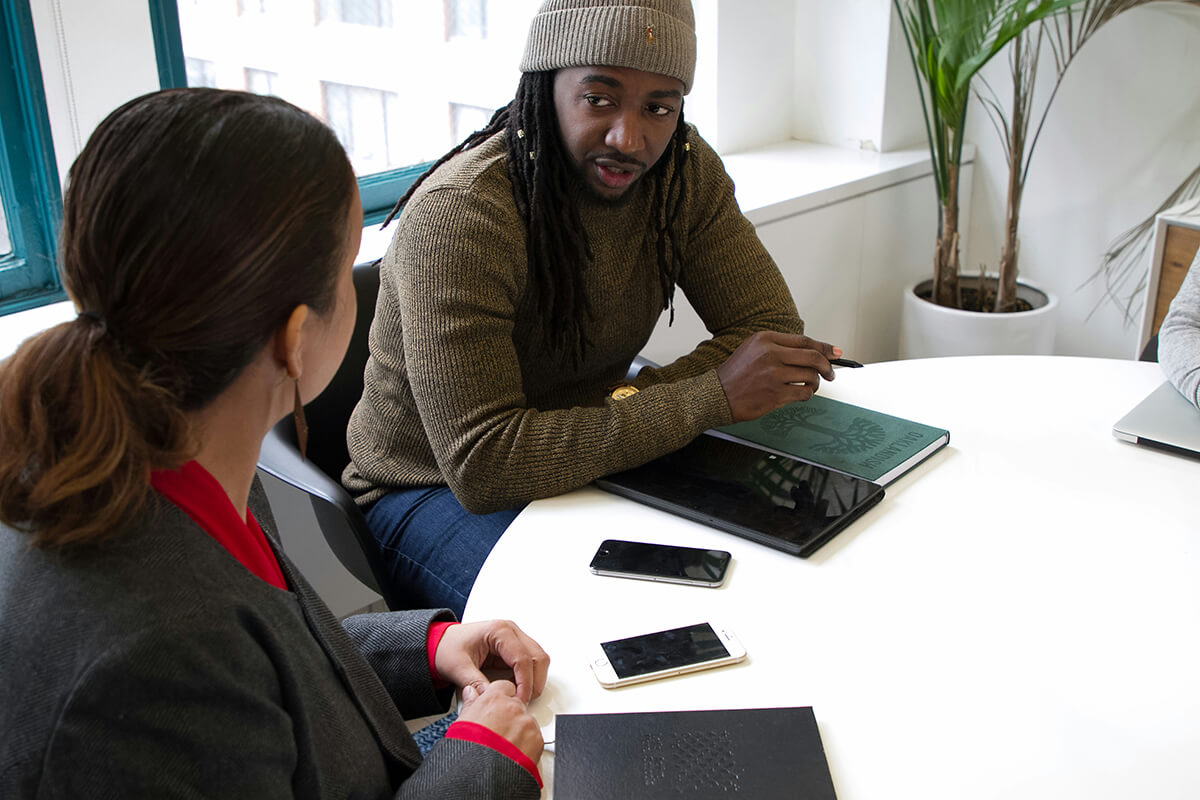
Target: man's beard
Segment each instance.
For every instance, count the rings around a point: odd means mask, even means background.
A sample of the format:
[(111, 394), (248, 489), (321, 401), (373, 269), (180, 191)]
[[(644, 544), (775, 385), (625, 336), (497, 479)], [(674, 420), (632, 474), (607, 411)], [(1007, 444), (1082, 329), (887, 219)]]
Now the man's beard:
[[(620, 195), (612, 196), (601, 193), (594, 185), (587, 174), (593, 168), (592, 159), (588, 159), (581, 165), (573, 163), (571, 171), (575, 184), (581, 185), (585, 194), (602, 204), (612, 208), (619, 208), (629, 204), (641, 185), (644, 179), (652, 172), (652, 168), (645, 170), (626, 187)], [(640, 164), (642, 162), (628, 162)], [(609, 154), (607, 158), (613, 158)]]

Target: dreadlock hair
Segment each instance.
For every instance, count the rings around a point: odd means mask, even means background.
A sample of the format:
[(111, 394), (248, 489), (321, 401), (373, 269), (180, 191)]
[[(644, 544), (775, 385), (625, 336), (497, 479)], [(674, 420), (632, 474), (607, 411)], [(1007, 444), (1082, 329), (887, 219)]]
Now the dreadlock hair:
[[(409, 187), (383, 222), (383, 228), (399, 213), (426, 178), (457, 154), (469, 151), (503, 130), (506, 134), (509, 172), (516, 207), (527, 228), (526, 244), (531, 290), (535, 292), (536, 308), (545, 320), (545, 344), (552, 353), (569, 355), (577, 365), (592, 345), (582, 330), (581, 320), (593, 317), (583, 274), (593, 257), (571, 189), (574, 171), (562, 143), (553, 97), (554, 71), (523, 73), (513, 100), (495, 112), (488, 124), (443, 155)], [(646, 176), (653, 182), (657, 257), (664, 310), (668, 310), (673, 323), (673, 296), (681, 259), (681, 232), (676, 229), (680, 202), (684, 189), (684, 166), (688, 153), (688, 131), (681, 106), (677, 127), (664, 154)]]

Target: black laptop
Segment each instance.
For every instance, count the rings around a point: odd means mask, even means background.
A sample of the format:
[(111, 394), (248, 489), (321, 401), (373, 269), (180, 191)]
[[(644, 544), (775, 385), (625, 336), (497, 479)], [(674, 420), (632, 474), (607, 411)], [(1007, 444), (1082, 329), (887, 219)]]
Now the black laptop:
[(603, 489), (801, 557), (808, 557), (884, 497), (883, 487), (858, 477), (704, 433), (684, 448), (643, 465), (595, 481)]

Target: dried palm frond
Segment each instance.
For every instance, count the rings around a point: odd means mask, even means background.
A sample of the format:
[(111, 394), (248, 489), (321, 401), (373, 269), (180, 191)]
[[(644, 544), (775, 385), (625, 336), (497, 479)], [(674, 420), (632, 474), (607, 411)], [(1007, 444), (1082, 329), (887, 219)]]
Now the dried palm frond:
[(1089, 314), (1089, 319), (1106, 299), (1121, 308), (1126, 326), (1133, 323), (1143, 309), (1148, 276), (1146, 268), (1146, 253), (1153, 239), (1156, 215), (1177, 206), (1180, 213), (1188, 214), (1200, 209), (1200, 164), (1148, 217), (1115, 238), (1104, 255), (1101, 267), (1084, 285), (1102, 277), (1104, 281), (1104, 295)]

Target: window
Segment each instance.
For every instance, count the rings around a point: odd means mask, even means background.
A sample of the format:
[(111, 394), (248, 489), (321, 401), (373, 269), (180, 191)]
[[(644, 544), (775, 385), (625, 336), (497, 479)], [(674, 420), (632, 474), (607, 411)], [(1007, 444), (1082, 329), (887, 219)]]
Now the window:
[[(284, 12), (286, 11), (285, 5), (288, 0), (238, 0), (238, 15), (261, 15)], [(190, 5), (198, 6), (201, 4), (196, 0), (186, 0)]]
[(393, 27), (392, 0), (319, 0), (319, 16), (321, 21), (333, 21), (377, 27)]
[(462, 38), (487, 39), (487, 0), (444, 0), (445, 25), (446, 31), (445, 36), (446, 40)]
[(486, 123), (495, 109), (510, 101), (519, 77), (518, 68), (528, 24), (541, 0), (444, 0), (437, 2), (402, 0), (317, 0), (305, 4), (286, 0), (248, 0), (194, 3), (190, 0), (151, 0), (162, 85), (202, 85), (274, 94), (318, 116), (333, 127), (349, 153), (359, 179), (367, 222), (379, 221), (426, 165)]
[(0, 259), (11, 255), (11, 241), (9, 237), (7, 223), (3, 209), (4, 204), (0, 201)]
[(244, 69), (245, 77), (245, 87), (248, 92), (264, 95), (278, 95), (275, 85), (279, 75), (274, 72), (250, 68)]
[(400, 116), (400, 98), (394, 93), (371, 88), (330, 83), (322, 83), (326, 119), (346, 149), (357, 174), (362, 175), (404, 166), (400, 158), (404, 148), (400, 134), (404, 125)]
[(6, 68), (0, 70), (0, 314), (31, 307), (63, 296), (55, 265), (55, 239), (61, 216), (61, 196), (45, 105), (45, 99), (28, 0), (5, 3), (0, 14), (0, 61)]
[(188, 86), (217, 88), (217, 81), (215, 71), (215, 66), (212, 62), (189, 57), (185, 59), (187, 76), (187, 82)]
[(451, 135), (452, 141), (459, 142), (465, 140), (469, 135), (486, 126), (496, 110), (451, 102), (449, 106)]

